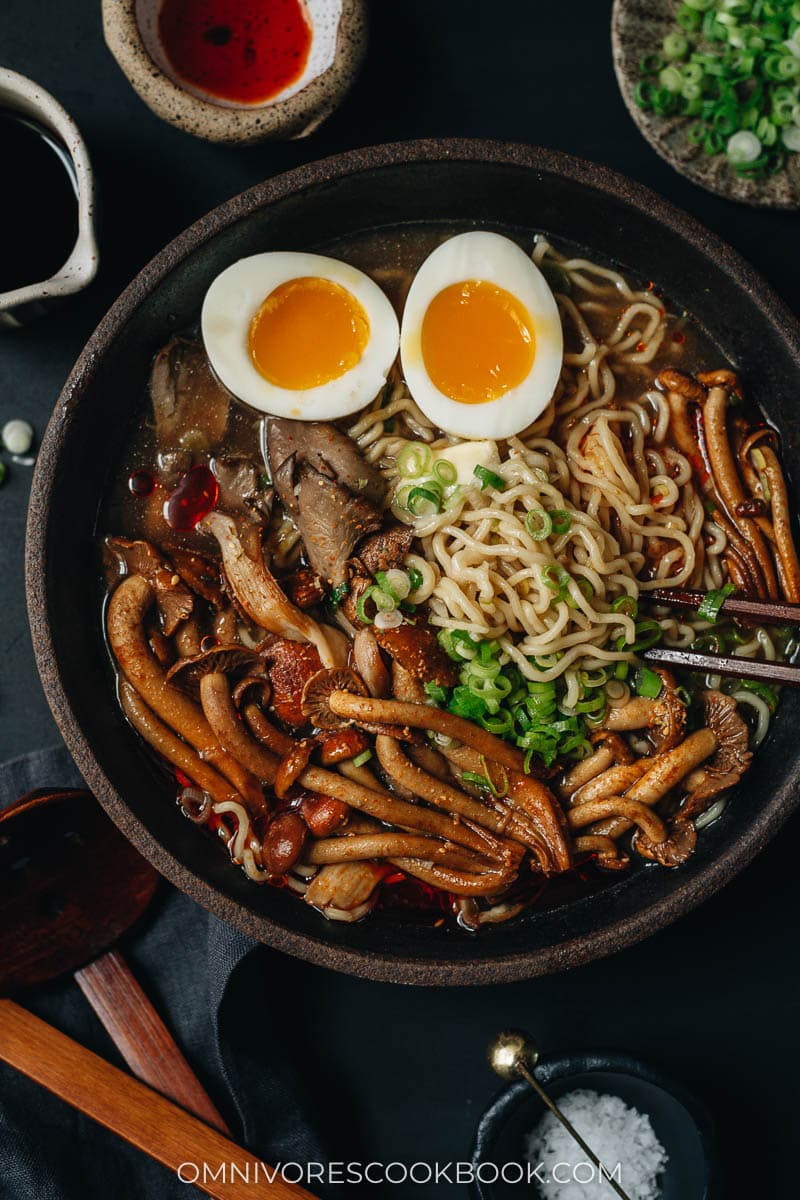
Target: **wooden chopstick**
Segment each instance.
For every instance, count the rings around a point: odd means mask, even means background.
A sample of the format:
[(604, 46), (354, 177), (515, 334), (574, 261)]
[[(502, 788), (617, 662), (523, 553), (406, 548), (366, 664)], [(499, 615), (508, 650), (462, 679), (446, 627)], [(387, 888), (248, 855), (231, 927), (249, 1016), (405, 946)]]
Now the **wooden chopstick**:
[(657, 665), (682, 667), (687, 669), (762, 681), (767, 683), (800, 686), (800, 665), (756, 660), (740, 657), (702, 653), (687, 649), (675, 649), (663, 647), (656, 647), (642, 653), (641, 657), (646, 661)]
[[(299, 1185), (284, 1181), (279, 1172), (271, 1173), (260, 1160), (218, 1132), (10, 1000), (0, 1001), (0, 1058), (176, 1173), (182, 1167), (182, 1181), (195, 1182), (199, 1189), (216, 1200), (316, 1200), (314, 1195)], [(199, 1178), (193, 1173), (196, 1164)]]
[[(782, 602), (750, 600), (733, 596), (725, 599), (720, 611), (727, 616), (739, 617), (765, 624), (787, 624), (800, 626), (800, 606)], [(641, 599), (646, 599), (654, 603), (698, 609), (706, 597), (706, 593), (701, 591), (678, 589), (655, 589), (641, 594)]]

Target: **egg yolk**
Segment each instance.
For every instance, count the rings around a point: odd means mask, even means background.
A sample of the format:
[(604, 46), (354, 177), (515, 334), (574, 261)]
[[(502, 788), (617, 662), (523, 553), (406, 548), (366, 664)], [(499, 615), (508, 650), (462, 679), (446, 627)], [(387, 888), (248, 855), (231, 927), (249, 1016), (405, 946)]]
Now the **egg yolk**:
[(338, 379), (360, 361), (369, 339), (369, 320), (361, 304), (346, 288), (330, 280), (318, 277), (300, 277), (283, 282), (268, 295), (251, 321), (248, 338), (249, 351), (255, 367), (264, 378), (276, 386), (291, 390), (306, 390)]
[(471, 280), (450, 285), (438, 293), (429, 304), (422, 323), (421, 340), (422, 355), (427, 372), (434, 385), (449, 398), (468, 404), (477, 404), (495, 400), (522, 382), (530, 372), (535, 357), (535, 340), (530, 316), (523, 305), (508, 291), (487, 281)]

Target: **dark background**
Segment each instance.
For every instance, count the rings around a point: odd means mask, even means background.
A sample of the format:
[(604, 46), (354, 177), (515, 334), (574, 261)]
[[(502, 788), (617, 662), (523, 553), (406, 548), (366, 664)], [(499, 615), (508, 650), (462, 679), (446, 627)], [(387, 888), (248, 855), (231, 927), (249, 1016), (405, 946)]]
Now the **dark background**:
[[(161, 123), (136, 97), (102, 43), (99, 0), (3, 0), (0, 10), (0, 64), (30, 75), (52, 92), (79, 122), (95, 168), (103, 213), (100, 275), (90, 290), (32, 328), (0, 335), (0, 421), (26, 416), (41, 434), (69, 368), (98, 319), (135, 272), (177, 232), (219, 202), (275, 172), (346, 148), (419, 136), (480, 136), (537, 143), (594, 159), (642, 181), (693, 213), (750, 259), (800, 313), (800, 229), (796, 215), (746, 209), (700, 191), (665, 165), (639, 136), (618, 95), (610, 54), (608, 0), (505, 0), (374, 0), (369, 60), (351, 95), (320, 132), (299, 143), (238, 149), (207, 145)], [(351, 980), (274, 955), (270, 1019), (284, 1021), (309, 1077), (318, 1080), (325, 1122), (337, 1159), (442, 1160), (467, 1157), (474, 1126), (496, 1085), (484, 1061), (484, 1045), (500, 1026), (529, 1027), (547, 1052), (614, 1046), (659, 1063), (705, 1100), (716, 1118), (729, 1174), (728, 1197), (796, 1198), (799, 1184), (791, 1178), (800, 1047), (798, 1032), (798, 898), (795, 818), (756, 863), (703, 908), (639, 947), (566, 975), (484, 990), (414, 990)], [(24, 607), (22, 559), (29, 472), (15, 466), (0, 498), (0, 760), (57, 739), (36, 675)], [(6, 186), (8, 163), (0, 163), (0, 188)], [(385, 1189), (400, 1200), (406, 1189)]]

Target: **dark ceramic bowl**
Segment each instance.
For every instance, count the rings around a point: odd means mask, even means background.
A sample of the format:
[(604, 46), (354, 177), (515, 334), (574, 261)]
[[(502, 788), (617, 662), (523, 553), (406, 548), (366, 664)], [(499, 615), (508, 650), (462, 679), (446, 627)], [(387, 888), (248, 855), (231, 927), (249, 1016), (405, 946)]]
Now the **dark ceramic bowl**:
[[(720, 1200), (721, 1182), (712, 1123), (706, 1109), (680, 1085), (658, 1070), (627, 1055), (611, 1052), (541, 1058), (535, 1074), (554, 1102), (579, 1088), (620, 1097), (628, 1106), (649, 1117), (654, 1132), (669, 1158), (661, 1180), (661, 1200)], [(526, 1139), (547, 1109), (527, 1084), (521, 1080), (501, 1092), (483, 1115), (477, 1131), (471, 1159), (477, 1179), (471, 1187), (476, 1200), (511, 1200), (523, 1194), (532, 1199), (540, 1193), (535, 1182), (514, 1183), (520, 1173), (516, 1164), (526, 1164)], [(587, 1162), (578, 1146), (568, 1160), (571, 1164)], [(626, 1188), (625, 1163), (622, 1159), (619, 1183)], [(592, 1140), (588, 1131), (580, 1130), (591, 1148)], [(605, 1161), (604, 1165), (612, 1172), (618, 1164)], [(544, 1164), (543, 1173), (554, 1165)], [(501, 1169), (495, 1182), (495, 1167)], [(584, 1181), (589, 1175), (581, 1168)]]
[(98, 506), (129, 423), (139, 410), (150, 359), (172, 330), (190, 324), (214, 275), (240, 256), (272, 248), (303, 249), (366, 230), (416, 222), (474, 222), (529, 235), (538, 230), (584, 245), (601, 259), (622, 264), (646, 279), (656, 279), (674, 303), (695, 313), (780, 429), (789, 463), (797, 460), (796, 404), (800, 334), (793, 317), (759, 277), (727, 246), (658, 196), (598, 166), (544, 150), (496, 143), (435, 141), (379, 147), (335, 157), (269, 180), (221, 206), (177, 238), (142, 271), (100, 323), (68, 380), (44, 438), (35, 474), (28, 525), (27, 590), (34, 644), (43, 685), (64, 738), (88, 784), (123, 831), (170, 880), (216, 914), (259, 940), (316, 963), (372, 978), (418, 984), (478, 984), (523, 978), (575, 965), (641, 939), (686, 912), (725, 883), (761, 849), (798, 803), (797, 728), (800, 699), (786, 695), (757, 765), (719, 820), (703, 833), (693, 859), (677, 872), (644, 866), (568, 902), (554, 890), (549, 905), (474, 936), (376, 914), (356, 926), (331, 923), (284, 891), (253, 886), (217, 846), (181, 816), (167, 786), (118, 710), (101, 631), (93, 541)]

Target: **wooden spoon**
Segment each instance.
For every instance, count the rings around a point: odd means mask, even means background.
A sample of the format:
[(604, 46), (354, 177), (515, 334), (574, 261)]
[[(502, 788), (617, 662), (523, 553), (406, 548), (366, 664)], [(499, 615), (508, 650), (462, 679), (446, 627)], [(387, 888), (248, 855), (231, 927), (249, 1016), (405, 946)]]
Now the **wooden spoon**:
[(88, 791), (32, 791), (0, 813), (0, 995), (15, 994), (70, 971), (126, 1062), (138, 1078), (221, 1132), (229, 1133), (226, 1124), (118, 951), (110, 949), (146, 910), (160, 877), (114, 826)]

